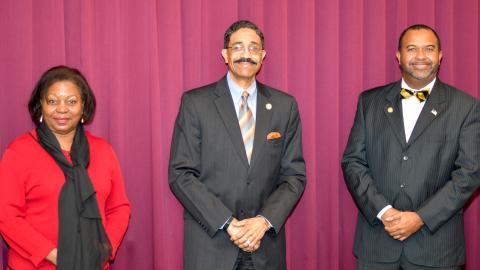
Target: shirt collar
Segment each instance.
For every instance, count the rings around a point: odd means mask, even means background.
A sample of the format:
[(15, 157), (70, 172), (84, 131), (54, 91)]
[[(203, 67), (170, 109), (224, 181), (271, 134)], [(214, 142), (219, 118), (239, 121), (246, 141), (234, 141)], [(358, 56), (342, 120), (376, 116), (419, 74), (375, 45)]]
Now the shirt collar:
[(252, 84), (246, 89), (244, 89), (237, 84), (231, 77), (231, 75), (229, 71), (227, 74), (227, 81), (229, 89), (234, 100), (238, 100), (241, 99), (242, 93), (246, 90), (249, 94), (249, 96), (248, 100), (256, 100), (257, 90), (256, 80), (254, 80)]
[(436, 77), (428, 84), (422, 88), (420, 89), (415, 89), (409, 86), (405, 81), (403, 77), (402, 78), (401, 87), (407, 89), (414, 91), (420, 91), (428, 89), (429, 90), (429, 94), (431, 94), (434, 85), (436, 81)]

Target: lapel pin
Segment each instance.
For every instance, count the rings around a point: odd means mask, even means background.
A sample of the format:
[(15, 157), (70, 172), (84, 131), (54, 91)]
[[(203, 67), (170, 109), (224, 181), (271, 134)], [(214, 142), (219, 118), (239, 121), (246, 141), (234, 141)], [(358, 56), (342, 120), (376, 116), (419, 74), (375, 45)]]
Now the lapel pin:
[(394, 110), (393, 107), (388, 107), (387, 110), (388, 113), (393, 113)]
[(432, 109), (431, 112), (434, 116), (437, 116), (438, 112), (434, 109)]
[(267, 110), (271, 110), (272, 108), (272, 104), (271, 103), (267, 103), (265, 106), (265, 107)]

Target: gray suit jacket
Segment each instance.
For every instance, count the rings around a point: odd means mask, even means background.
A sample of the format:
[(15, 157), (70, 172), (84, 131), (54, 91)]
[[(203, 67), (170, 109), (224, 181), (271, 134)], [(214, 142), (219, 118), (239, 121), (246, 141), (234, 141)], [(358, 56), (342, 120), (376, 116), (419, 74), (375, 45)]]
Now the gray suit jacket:
[[(354, 123), (342, 161), (344, 177), (349, 190), (360, 211), (358, 217), (354, 245), (354, 252), (356, 256), (365, 260), (380, 262), (392, 262), (398, 260), (403, 250), (406, 257), (410, 262), (421, 265), (441, 267), (460, 265), (464, 264), (464, 248), (463, 207), (480, 183), (480, 108), (479, 101), (461, 91), (443, 83), (437, 79), (432, 91), (417, 121), (408, 143), (406, 144), (400, 95), (401, 85), (400, 81), (364, 92), (360, 95)], [(395, 240), (386, 233), (382, 223), (376, 217), (380, 210), (388, 204), (400, 210), (416, 211), (426, 224), (418, 231), (403, 242)]]
[[(250, 166), (248, 163), (235, 109), (225, 76), (216, 83), (192, 90), (183, 95), (180, 110), (176, 121), (172, 140), (169, 170), (169, 181), (172, 191), (185, 208), (184, 217), (184, 269), (232, 269), (238, 254), (238, 248), (230, 241), (227, 233), (219, 229), (231, 215), (241, 219), (263, 215), (272, 223), (273, 228), (262, 240), (260, 249), (251, 255), (257, 270), (268, 269), (285, 269), (285, 236), (283, 225), (302, 194), (306, 179), (305, 164), (302, 152), (301, 127), (299, 114), (296, 102), (293, 97), (257, 82), (257, 106), (253, 153)], [(271, 132), (280, 132), (281, 138), (267, 141), (267, 135)], [(270, 110), (266, 109), (268, 103), (272, 104)]]

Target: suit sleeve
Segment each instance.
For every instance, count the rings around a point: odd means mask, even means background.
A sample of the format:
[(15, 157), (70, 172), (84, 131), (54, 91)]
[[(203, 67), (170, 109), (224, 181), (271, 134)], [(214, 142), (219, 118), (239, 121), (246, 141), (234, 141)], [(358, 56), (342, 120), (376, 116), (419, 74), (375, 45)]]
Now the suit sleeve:
[(293, 100), (290, 110), (290, 115), (285, 136), (285, 147), (281, 161), (280, 174), (277, 188), (267, 199), (260, 210), (259, 215), (264, 216), (271, 224), (277, 234), (284, 224), (288, 216), (298, 201), (304, 190), (306, 182), (306, 168), (302, 150), (302, 134), (301, 123), (297, 103)]
[(120, 244), (127, 229), (130, 218), (131, 207), (125, 191), (123, 178), (118, 160), (113, 150), (110, 147), (111, 155), (110, 159), (112, 163), (111, 180), (111, 184), (112, 184), (110, 193), (105, 203), (106, 232), (112, 245), (112, 252), (111, 259), (114, 258)]
[(372, 225), (379, 222), (376, 216), (383, 208), (391, 203), (378, 191), (370, 171), (366, 154), (366, 140), (365, 136), (366, 132), (365, 118), (363, 111), (363, 95), (360, 95), (354, 122), (341, 163), (344, 177), (346, 184), (357, 206), (368, 222)]
[(199, 114), (196, 110), (187, 93), (182, 98), (180, 109), (175, 124), (172, 140), (169, 165), (169, 183), (172, 190), (175, 195), (185, 208), (204, 229), (208, 234), (212, 237), (233, 213), (215, 195), (211, 193), (199, 179), (201, 167), (201, 146), (202, 138), (200, 122), (198, 118)]
[(417, 212), (431, 232), (435, 232), (440, 227), (462, 208), (480, 184), (480, 102), (476, 101), (465, 119), (460, 132), (458, 153), (455, 162), (455, 169), (451, 174), (451, 180), (447, 182), (444, 186), (423, 204)]
[(0, 163), (0, 232), (10, 248), (14, 250), (37, 267), (56, 245), (31, 226), (26, 219), (25, 208), (26, 210), (25, 185), (25, 181), (28, 176), (21, 158), (14, 150), (7, 149)]

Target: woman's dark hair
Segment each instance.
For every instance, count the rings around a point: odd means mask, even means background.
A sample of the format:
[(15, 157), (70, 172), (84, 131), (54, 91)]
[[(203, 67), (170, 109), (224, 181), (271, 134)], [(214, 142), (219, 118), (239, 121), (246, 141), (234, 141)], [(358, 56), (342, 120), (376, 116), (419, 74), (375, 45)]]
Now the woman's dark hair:
[(88, 124), (92, 122), (95, 113), (96, 101), (94, 94), (84, 76), (76, 69), (65, 66), (57, 66), (51, 68), (44, 73), (36, 84), (32, 92), (28, 105), (30, 115), (33, 122), (38, 126), (40, 122), (40, 118), (42, 114), (41, 105), (41, 101), (45, 98), (48, 88), (58, 81), (69, 81), (76, 85), (80, 92), (83, 104), (83, 111), (82, 115), (84, 124)]

